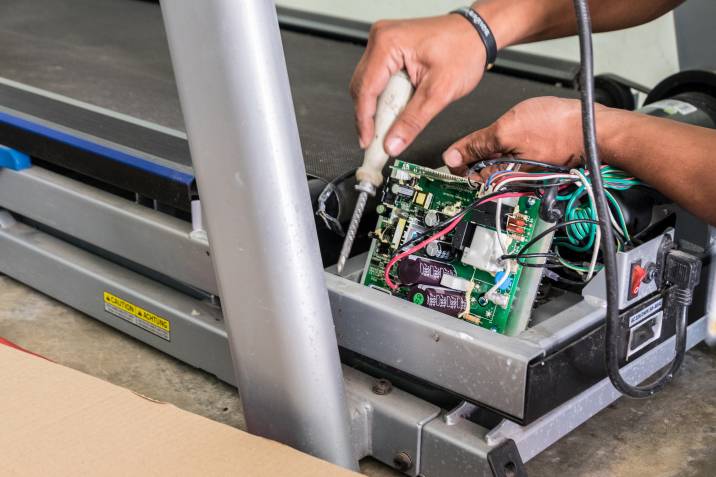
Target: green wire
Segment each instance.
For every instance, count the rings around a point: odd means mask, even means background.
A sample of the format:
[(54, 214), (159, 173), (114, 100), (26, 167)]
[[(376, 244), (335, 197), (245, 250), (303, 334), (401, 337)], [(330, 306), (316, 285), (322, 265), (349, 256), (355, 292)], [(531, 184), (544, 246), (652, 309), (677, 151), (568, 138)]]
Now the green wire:
[[(592, 224), (574, 224), (566, 229), (567, 241), (560, 240), (561, 245), (578, 252), (585, 252), (592, 248), (596, 239), (596, 227)], [(589, 207), (577, 207), (575, 202), (585, 194), (585, 187), (581, 186), (569, 194), (557, 196), (557, 200), (568, 201), (566, 208), (566, 216), (568, 220), (588, 218), (595, 219), (595, 212), (591, 203)], [(600, 170), (605, 182), (606, 188), (624, 190), (641, 183), (634, 179), (628, 179), (624, 172), (608, 166)], [(621, 231), (628, 242), (630, 237), (622, 209), (612, 194), (606, 191), (608, 199), (612, 205), (616, 214)]]

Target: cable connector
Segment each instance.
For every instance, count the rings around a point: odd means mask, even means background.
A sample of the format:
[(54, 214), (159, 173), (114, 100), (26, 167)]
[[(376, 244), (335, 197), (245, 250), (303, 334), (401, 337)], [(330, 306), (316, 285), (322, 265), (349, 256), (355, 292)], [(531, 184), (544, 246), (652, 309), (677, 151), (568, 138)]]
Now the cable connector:
[(667, 284), (672, 286), (673, 294), (673, 298), (678, 305), (689, 306), (692, 300), (693, 291), (699, 283), (700, 279), (702, 263), (700, 259), (688, 253), (678, 250), (673, 250), (667, 255), (666, 264), (663, 277)]

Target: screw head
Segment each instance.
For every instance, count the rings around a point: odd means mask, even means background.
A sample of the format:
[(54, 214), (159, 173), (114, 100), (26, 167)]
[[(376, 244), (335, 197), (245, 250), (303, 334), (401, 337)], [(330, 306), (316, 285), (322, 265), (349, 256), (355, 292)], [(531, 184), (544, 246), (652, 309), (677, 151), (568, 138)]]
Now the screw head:
[(396, 469), (401, 470), (399, 471), (406, 472), (412, 468), (412, 460), (410, 456), (405, 452), (399, 452), (394, 456), (393, 463)]
[(384, 395), (389, 394), (392, 390), (392, 384), (389, 380), (385, 379), (378, 379), (374, 384), (372, 388), (372, 393), (379, 395)]
[(642, 281), (645, 283), (649, 283), (653, 281), (656, 277), (657, 271), (656, 265), (652, 263), (649, 263), (646, 268), (646, 272), (647, 272)]

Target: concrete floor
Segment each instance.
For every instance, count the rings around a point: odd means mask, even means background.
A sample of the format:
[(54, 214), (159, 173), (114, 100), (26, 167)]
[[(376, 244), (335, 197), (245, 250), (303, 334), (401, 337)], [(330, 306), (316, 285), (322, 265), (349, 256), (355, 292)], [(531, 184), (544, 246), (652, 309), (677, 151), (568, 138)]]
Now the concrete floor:
[[(688, 353), (679, 378), (663, 392), (650, 400), (637, 401), (621, 399), (526, 465), (530, 477), (564, 475), (572, 476), (678, 476), (711, 477), (716, 475), (716, 351), (702, 345)], [(128, 388), (151, 398), (172, 403), (186, 410), (241, 428), (244, 422), (236, 390), (208, 374), (186, 365), (71, 309), (4, 276), (0, 276), (0, 336), (65, 365)], [(371, 476), (399, 475), (376, 461), (367, 460), (362, 463), (362, 471)]]

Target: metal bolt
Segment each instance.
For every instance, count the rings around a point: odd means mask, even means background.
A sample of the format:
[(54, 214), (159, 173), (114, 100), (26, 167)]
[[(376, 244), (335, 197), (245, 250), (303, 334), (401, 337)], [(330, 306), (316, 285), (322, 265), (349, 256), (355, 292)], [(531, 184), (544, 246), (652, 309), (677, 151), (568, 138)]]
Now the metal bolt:
[(656, 278), (657, 268), (656, 270), (656, 265), (652, 263), (651, 263), (647, 265), (646, 270), (646, 274), (642, 281), (645, 283), (650, 283)]
[(385, 379), (378, 379), (374, 384), (372, 388), (372, 392), (378, 395), (384, 395), (389, 394), (392, 390), (392, 384), (389, 380)]
[(412, 467), (412, 460), (410, 456), (405, 452), (400, 452), (395, 455), (393, 460), (393, 464), (395, 468), (403, 472), (409, 471)]

